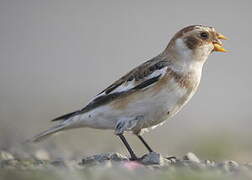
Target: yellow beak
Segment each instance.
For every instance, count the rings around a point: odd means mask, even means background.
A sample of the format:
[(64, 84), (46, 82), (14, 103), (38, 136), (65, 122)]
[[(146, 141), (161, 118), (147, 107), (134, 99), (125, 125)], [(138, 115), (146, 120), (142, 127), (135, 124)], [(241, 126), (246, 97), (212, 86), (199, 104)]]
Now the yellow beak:
[(214, 51), (223, 52), (228, 52), (225, 48), (221, 47), (223, 46), (217, 43), (213, 43), (214, 47)]
[(219, 33), (218, 32), (217, 38), (220, 39), (224, 40), (228, 40), (228, 38), (223, 35)]
[(213, 42), (214, 48), (213, 50), (215, 51), (222, 52), (228, 52), (223, 46), (220, 40), (219, 39), (225, 40), (229, 39), (223, 35), (219, 33), (217, 35), (218, 40), (215, 42)]

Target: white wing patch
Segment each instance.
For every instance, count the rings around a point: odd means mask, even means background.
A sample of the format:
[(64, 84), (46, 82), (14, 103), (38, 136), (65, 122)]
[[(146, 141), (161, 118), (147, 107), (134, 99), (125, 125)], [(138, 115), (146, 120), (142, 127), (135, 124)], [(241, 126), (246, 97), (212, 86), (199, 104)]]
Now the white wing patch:
[(109, 93), (110, 94), (122, 92), (127, 91), (135, 87), (136, 84), (134, 79), (130, 81), (127, 81), (123, 83), (119, 86)]
[(139, 82), (139, 83), (134, 80), (136, 79), (134, 79), (131, 81), (127, 81), (122, 84), (109, 93), (110, 94), (122, 92), (128, 91), (128, 90), (132, 89), (141, 83), (147, 80), (161, 75), (162, 78), (165, 74), (167, 70), (167, 67), (164, 67), (164, 68), (157, 70), (156, 70), (152, 73), (144, 78), (143, 79), (143, 80)]
[(147, 76), (145, 80), (152, 79), (150, 78), (156, 77), (160, 75), (161, 75), (162, 78), (166, 73), (167, 71), (168, 66), (167, 68), (167, 66), (161, 69), (157, 70), (156, 70), (151, 74), (148, 76)]

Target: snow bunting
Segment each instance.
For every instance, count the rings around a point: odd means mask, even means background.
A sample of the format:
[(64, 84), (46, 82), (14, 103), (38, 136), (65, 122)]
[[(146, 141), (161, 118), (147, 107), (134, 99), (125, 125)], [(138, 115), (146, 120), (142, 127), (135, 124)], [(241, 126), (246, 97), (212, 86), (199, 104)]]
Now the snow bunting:
[(176, 114), (190, 99), (196, 91), (200, 82), (203, 65), (208, 57), (213, 51), (226, 52), (222, 45), (221, 39), (226, 39), (226, 37), (219, 33), (212, 27), (200, 25), (193, 25), (184, 28), (175, 34), (164, 51), (157, 56), (135, 68), (110, 86), (94, 97), (83, 109), (70, 113), (51, 120), (60, 122), (51, 128), (33, 137), (32, 141), (38, 141), (50, 135), (59, 131), (76, 128), (85, 127), (100, 129), (109, 129), (114, 130), (115, 134), (121, 139), (129, 152), (132, 160), (137, 159), (135, 154), (123, 135), (124, 131), (129, 131), (136, 135), (150, 152), (153, 151), (141, 135), (145, 130), (151, 129), (159, 125)]

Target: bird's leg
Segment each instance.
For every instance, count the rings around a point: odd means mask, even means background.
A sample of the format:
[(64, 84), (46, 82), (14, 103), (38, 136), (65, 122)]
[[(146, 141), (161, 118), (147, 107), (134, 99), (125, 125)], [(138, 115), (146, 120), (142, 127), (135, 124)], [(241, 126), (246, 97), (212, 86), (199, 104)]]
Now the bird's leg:
[(152, 148), (151, 148), (143, 138), (141, 135), (137, 135), (137, 136), (148, 150), (149, 152), (153, 152)]
[(118, 134), (118, 135), (126, 147), (128, 151), (129, 152), (131, 157), (130, 160), (135, 161), (133, 160), (138, 160), (137, 156), (135, 154), (127, 141), (123, 134)]

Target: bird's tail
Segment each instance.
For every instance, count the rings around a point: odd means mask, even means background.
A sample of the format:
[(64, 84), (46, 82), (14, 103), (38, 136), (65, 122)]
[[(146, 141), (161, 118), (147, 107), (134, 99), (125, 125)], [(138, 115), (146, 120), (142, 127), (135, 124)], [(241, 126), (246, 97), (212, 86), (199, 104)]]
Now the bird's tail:
[(55, 133), (67, 128), (68, 126), (68, 124), (62, 123), (59, 124), (54, 126), (50, 128), (49, 129), (42, 132), (36, 135), (27, 141), (30, 142), (38, 142), (45, 139), (46, 138)]

